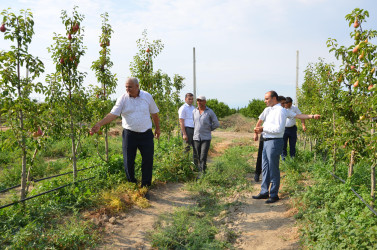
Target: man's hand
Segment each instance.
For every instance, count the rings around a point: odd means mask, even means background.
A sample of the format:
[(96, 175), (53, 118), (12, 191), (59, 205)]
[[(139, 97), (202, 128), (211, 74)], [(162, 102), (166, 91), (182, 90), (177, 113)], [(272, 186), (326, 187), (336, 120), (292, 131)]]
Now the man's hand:
[(262, 131), (263, 133), (263, 127), (255, 127), (254, 130), (255, 133), (260, 134)]
[(306, 126), (304, 125), (302, 125), (302, 128), (305, 133), (306, 131)]
[(254, 141), (258, 141), (258, 134), (256, 133), (254, 133)]
[(182, 134), (184, 135), (182, 136), (185, 141), (188, 141), (188, 138), (186, 134)]
[(93, 134), (97, 133), (99, 131), (100, 127), (98, 124), (99, 123), (95, 124), (92, 128), (90, 132)]
[(154, 137), (157, 139), (159, 139), (160, 135), (160, 129), (158, 128), (155, 129)]
[(313, 115), (313, 118), (318, 120), (319, 118), (320, 120), (321, 115), (317, 114)]

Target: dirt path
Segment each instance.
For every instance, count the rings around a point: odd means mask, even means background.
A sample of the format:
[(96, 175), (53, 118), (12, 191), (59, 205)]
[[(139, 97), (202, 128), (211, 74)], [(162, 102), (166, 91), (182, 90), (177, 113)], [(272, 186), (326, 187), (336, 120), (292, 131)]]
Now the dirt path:
[[(265, 200), (256, 200), (252, 199), (252, 195), (257, 195), (260, 190), (260, 182), (256, 184), (250, 175), (254, 192), (243, 194), (239, 200), (241, 205), (233, 208), (229, 216), (231, 222), (229, 227), (241, 234), (237, 241), (235, 247), (239, 249), (300, 249), (297, 230), (293, 217), (288, 205), (289, 199), (290, 198), (280, 195), (281, 201), (270, 205), (265, 204)], [(235, 139), (248, 139), (252, 142), (253, 134), (251, 133), (219, 132), (215, 131), (213, 135), (222, 139), (214, 148), (215, 154), (219, 154), (223, 150), (230, 146)], [(259, 142), (254, 142), (254, 146), (258, 147)], [(253, 156), (256, 160), (257, 153)]]
[[(299, 249), (298, 236), (297, 229), (294, 224), (294, 221), (287, 205), (289, 201), (288, 197), (281, 196), (281, 200), (271, 205), (264, 204), (264, 200), (253, 200), (251, 196), (259, 194), (260, 184), (252, 181), (254, 191), (251, 193), (246, 193), (237, 198), (240, 204), (229, 211), (229, 220), (228, 227), (239, 233), (239, 237), (235, 245), (236, 249)], [(106, 243), (97, 249), (152, 249), (146, 238), (146, 233), (153, 229), (153, 224), (161, 213), (172, 211), (176, 207), (194, 205), (195, 201), (191, 199), (189, 193), (183, 189), (184, 184), (171, 183), (155, 188), (151, 190), (151, 208), (143, 209), (134, 208), (114, 225), (106, 224), (108, 234), (105, 238)], [(237, 141), (248, 140), (252, 140), (253, 134), (249, 133), (216, 131), (212, 134), (221, 140), (215, 144), (211, 153), (212, 157), (216, 157)]]
[(175, 207), (194, 205), (194, 200), (189, 198), (189, 193), (183, 189), (184, 184), (178, 183), (168, 183), (168, 184), (156, 187), (150, 190), (150, 201), (151, 207), (146, 209), (134, 208), (122, 218), (118, 220), (115, 225), (108, 223), (106, 224), (106, 228), (109, 233), (105, 238), (105, 243), (96, 249), (152, 249), (146, 238), (147, 232), (153, 229), (153, 225), (160, 214), (173, 211)]

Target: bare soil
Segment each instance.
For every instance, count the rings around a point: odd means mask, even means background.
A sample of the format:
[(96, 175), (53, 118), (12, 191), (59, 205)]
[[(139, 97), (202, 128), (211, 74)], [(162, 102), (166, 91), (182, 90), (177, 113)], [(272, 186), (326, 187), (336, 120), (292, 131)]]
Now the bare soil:
[[(279, 201), (271, 205), (265, 204), (265, 200), (255, 200), (250, 196), (259, 194), (260, 187), (260, 183), (255, 183), (251, 175), (249, 177), (254, 191), (250, 193), (244, 193), (231, 198), (239, 205), (230, 208), (228, 212), (227, 227), (237, 232), (239, 236), (236, 241), (235, 246), (238, 249), (300, 249), (298, 230), (296, 226), (293, 217), (294, 211), (289, 209), (289, 197), (281, 196)], [(107, 234), (104, 239), (105, 243), (97, 248), (99, 249), (151, 249), (150, 243), (147, 240), (147, 232), (153, 229), (153, 225), (160, 214), (172, 211), (177, 207), (194, 205), (195, 201), (190, 198), (190, 194), (184, 190), (184, 184), (176, 183), (168, 183), (168, 184), (156, 187), (150, 191), (151, 195), (151, 207), (145, 209), (135, 208), (131, 209), (123, 218), (119, 219), (115, 225), (109, 223), (105, 225)], [(219, 155), (232, 145), (241, 143), (246, 140), (251, 141), (253, 137), (253, 133), (241, 132), (214, 131), (213, 136), (221, 138), (220, 142), (214, 144), (210, 157), (215, 157)], [(258, 147), (258, 142), (254, 142), (254, 146)], [(256, 164), (253, 160), (251, 164)]]

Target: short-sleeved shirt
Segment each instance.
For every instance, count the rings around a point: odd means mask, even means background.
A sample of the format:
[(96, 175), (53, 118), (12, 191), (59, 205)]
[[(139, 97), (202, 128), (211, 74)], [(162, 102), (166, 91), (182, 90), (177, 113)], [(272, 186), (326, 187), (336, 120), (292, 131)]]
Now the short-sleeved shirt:
[(200, 112), (198, 108), (194, 109), (193, 114), (192, 112), (194, 123), (194, 131), (193, 140), (200, 141), (207, 140), (211, 140), (211, 132), (220, 126), (219, 122), (215, 114), (212, 109), (211, 109), (207, 107), (206, 108), (201, 115)]
[(266, 107), (263, 111), (259, 117), (259, 120), (265, 121), (267, 115), (271, 108), (272, 107)]
[[(285, 127), (292, 127), (296, 125), (296, 119), (294, 118), (290, 118), (288, 117), (286, 121), (286, 123)], [(292, 105), (288, 110), (287, 108), (287, 110), (292, 112), (296, 114), (296, 115), (298, 114), (302, 114), (300, 110), (299, 111), (298, 107)]]
[(151, 119), (150, 114), (155, 114), (159, 112), (159, 110), (152, 96), (148, 93), (144, 91), (140, 90), (139, 96), (135, 97), (130, 97), (128, 93), (126, 93), (119, 97), (115, 105), (112, 109), (110, 113), (118, 116), (122, 115), (122, 128), (130, 130), (136, 132), (144, 132), (152, 128), (152, 123)]
[(262, 136), (263, 134), (263, 138), (283, 138), (283, 137), (285, 130), (285, 126), (286, 120), (289, 116), (289, 118), (293, 118), (297, 115), (296, 114), (282, 107), (280, 103), (278, 103), (272, 107), (268, 113), (264, 122)]
[(187, 102), (180, 107), (178, 111), (179, 117), (180, 119), (184, 119), (184, 126), (187, 127), (194, 128), (193, 115), (193, 110), (196, 108), (192, 105), (188, 105)]

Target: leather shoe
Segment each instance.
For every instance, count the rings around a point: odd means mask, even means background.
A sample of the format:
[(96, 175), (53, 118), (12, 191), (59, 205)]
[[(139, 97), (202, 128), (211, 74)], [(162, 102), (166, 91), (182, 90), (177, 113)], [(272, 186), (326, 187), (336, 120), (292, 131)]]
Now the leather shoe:
[(267, 203), (268, 204), (277, 202), (279, 199), (279, 197), (271, 197), (264, 203)]
[(260, 193), (256, 196), (252, 196), (253, 199), (268, 199), (269, 198), (269, 194), (268, 193), (266, 194), (260, 194)]
[(255, 174), (254, 176), (254, 180), (255, 182), (259, 182), (260, 178), (260, 175), (259, 174)]

